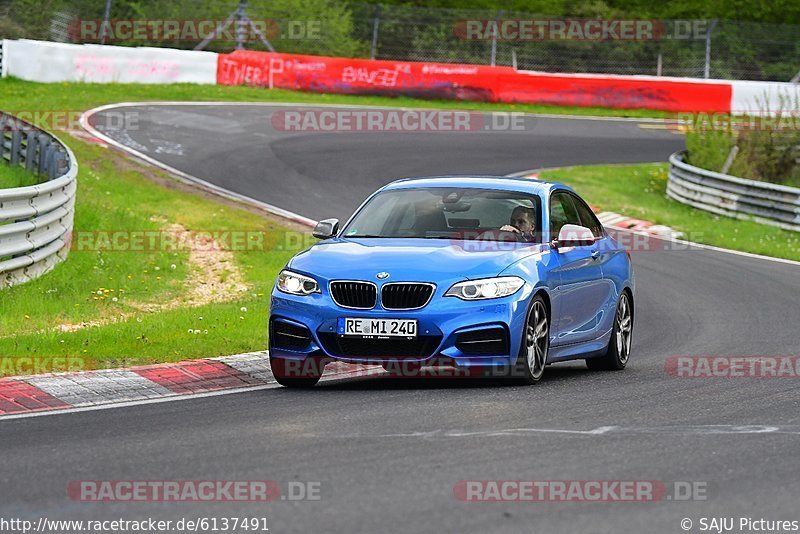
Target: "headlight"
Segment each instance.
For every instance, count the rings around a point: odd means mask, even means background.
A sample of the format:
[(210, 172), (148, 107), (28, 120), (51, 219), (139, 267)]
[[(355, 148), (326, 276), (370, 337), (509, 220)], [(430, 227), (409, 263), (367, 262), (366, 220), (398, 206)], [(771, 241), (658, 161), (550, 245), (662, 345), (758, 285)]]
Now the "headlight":
[(280, 291), (295, 295), (307, 295), (320, 292), (319, 286), (315, 280), (309, 277), (292, 272), (284, 269), (278, 276), (277, 286)]
[(514, 276), (501, 277), (462, 282), (454, 284), (446, 293), (445, 296), (454, 296), (464, 300), (475, 300), (499, 298), (511, 295), (518, 291), (525, 283), (524, 279)]

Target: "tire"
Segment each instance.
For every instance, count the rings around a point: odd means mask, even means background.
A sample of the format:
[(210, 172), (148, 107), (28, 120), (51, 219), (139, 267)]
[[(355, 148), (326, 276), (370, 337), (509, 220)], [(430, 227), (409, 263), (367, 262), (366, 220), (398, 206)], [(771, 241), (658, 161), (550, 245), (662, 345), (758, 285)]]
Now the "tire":
[(298, 361), (289, 360), (282, 358), (274, 358), (270, 357), (270, 364), (273, 375), (277, 382), (283, 386), (293, 388), (300, 388), (305, 389), (310, 388), (317, 384), (322, 375), (322, 364), (318, 359), (309, 358), (302, 362)]
[(537, 294), (532, 301), (527, 314), (523, 332), (520, 350), (514, 370), (513, 377), (520, 379), (525, 384), (531, 385), (537, 383), (542, 377), (547, 361), (547, 357), (549, 350), (549, 329), (550, 323), (546, 305), (543, 298)]
[(631, 343), (633, 332), (633, 309), (632, 302), (628, 293), (624, 291), (620, 297), (617, 307), (611, 337), (606, 352), (603, 356), (586, 359), (586, 365), (591, 370), (621, 370), (625, 368), (630, 357)]

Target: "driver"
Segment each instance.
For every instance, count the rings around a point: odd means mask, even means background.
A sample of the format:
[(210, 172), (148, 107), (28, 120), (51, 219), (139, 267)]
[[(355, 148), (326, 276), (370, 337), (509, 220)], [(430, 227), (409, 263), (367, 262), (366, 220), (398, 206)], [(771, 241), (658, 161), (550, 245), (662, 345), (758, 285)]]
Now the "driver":
[(499, 230), (502, 232), (510, 232), (520, 234), (523, 239), (527, 241), (533, 241), (535, 228), (534, 217), (534, 209), (522, 206), (517, 206), (512, 212), (510, 219), (510, 224), (502, 226)]

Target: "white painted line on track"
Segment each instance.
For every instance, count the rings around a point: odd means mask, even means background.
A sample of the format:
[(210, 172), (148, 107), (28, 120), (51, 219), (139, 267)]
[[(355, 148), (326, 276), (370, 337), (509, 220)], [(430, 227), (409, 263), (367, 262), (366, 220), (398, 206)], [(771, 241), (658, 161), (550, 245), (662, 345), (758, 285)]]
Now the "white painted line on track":
[(136, 104), (113, 104), (96, 108), (83, 113), (80, 118), (80, 124), (87, 132), (114, 147), (130, 154), (136, 158), (165, 171), (173, 175), (181, 181), (199, 187), (220, 197), (244, 203), (258, 208), (270, 213), (313, 228), (317, 224), (314, 220), (301, 215), (258, 200), (248, 196), (236, 193), (179, 170), (117, 141), (92, 127), (89, 123), (89, 118), (95, 113), (126, 106), (131, 106)]
[(183, 395), (180, 394), (150, 399), (111, 403), (92, 406), (75, 407), (19, 414), (3, 415), (0, 419), (0, 424), (6, 420), (21, 419), (85, 412), (144, 405), (219, 396), (238, 393), (257, 391), (268, 389), (276, 389), (282, 387), (277, 383), (250, 387)]
[[(22, 419), (103, 410), (179, 401), (183, 401), (234, 394), (284, 388), (279, 383), (271, 383), (262, 385), (208, 392), (185, 394), (172, 394), (168, 396), (149, 399), (145, 399), (86, 406), (53, 409), (45, 411), (6, 415), (0, 416), (0, 424), (5, 421), (16, 419)], [(350, 373), (334, 374), (320, 379), (320, 384), (344, 382), (350, 380), (355, 381), (385, 374), (383, 368)]]

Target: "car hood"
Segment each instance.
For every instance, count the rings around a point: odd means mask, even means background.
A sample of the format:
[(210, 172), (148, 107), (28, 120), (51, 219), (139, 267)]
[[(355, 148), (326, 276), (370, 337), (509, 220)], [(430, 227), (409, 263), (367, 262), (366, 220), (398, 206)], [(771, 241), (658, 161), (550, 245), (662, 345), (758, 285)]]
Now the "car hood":
[(544, 246), (540, 244), (430, 239), (363, 238), (359, 239), (332, 239), (321, 242), (294, 257), (289, 264), (289, 268), (327, 280), (338, 279), (375, 281), (378, 272), (390, 273), (386, 281), (428, 281), (438, 283), (495, 276), (514, 263), (526, 257), (542, 252)]

